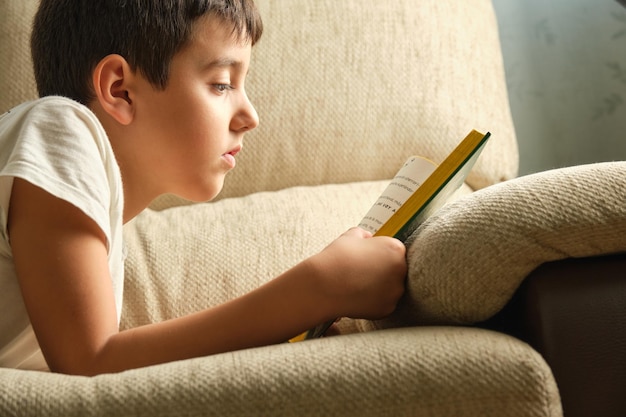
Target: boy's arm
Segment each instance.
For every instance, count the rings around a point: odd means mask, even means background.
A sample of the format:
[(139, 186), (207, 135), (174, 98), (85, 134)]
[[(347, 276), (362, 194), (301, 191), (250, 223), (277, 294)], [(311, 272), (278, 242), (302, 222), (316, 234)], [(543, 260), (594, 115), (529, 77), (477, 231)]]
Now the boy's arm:
[(120, 332), (117, 327), (116, 310), (107, 261), (106, 239), (101, 229), (76, 207), (23, 180), (15, 179), (9, 212), (9, 230), (17, 274), (30, 318), (45, 357), (51, 370), (67, 373), (92, 374), (111, 372), (249, 347), (281, 342), (322, 322), (343, 316), (377, 318), (390, 314), (403, 291), (406, 266), (403, 244), (391, 238), (369, 238), (366, 232), (356, 229), (350, 230), (318, 254), (304, 261), (265, 285), (239, 298), (216, 307), (187, 316)]

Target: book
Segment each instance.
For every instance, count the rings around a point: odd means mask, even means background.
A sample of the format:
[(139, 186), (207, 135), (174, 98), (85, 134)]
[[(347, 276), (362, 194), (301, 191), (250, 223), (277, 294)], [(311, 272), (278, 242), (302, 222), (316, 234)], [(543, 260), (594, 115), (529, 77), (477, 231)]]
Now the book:
[[(371, 232), (375, 236), (392, 236), (404, 242), (428, 217), (445, 204), (462, 185), (485, 146), (490, 136), (488, 131), (485, 135), (473, 129), (438, 166), (427, 159), (417, 156), (410, 157), (400, 169), (360, 223), (359, 227)], [(290, 343), (321, 337), (334, 322), (329, 322), (318, 326), (289, 340)]]

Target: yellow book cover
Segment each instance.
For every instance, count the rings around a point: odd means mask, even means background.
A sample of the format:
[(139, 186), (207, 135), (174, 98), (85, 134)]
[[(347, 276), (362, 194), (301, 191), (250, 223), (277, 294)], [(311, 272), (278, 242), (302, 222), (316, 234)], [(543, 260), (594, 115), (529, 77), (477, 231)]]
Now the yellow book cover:
[[(464, 182), (475, 163), (490, 136), (489, 132), (484, 134), (473, 129), (438, 166), (427, 159), (415, 156), (409, 158), (395, 176), (358, 226), (369, 231), (376, 236), (393, 236), (404, 242), (429, 216), (445, 204)], [(296, 342), (322, 336), (332, 324), (332, 322), (318, 326), (291, 339), (290, 342)]]

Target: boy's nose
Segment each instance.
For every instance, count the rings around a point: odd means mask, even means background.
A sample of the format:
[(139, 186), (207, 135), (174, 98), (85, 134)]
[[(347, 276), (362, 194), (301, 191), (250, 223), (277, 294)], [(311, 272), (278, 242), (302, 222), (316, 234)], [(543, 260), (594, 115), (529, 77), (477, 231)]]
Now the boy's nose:
[(232, 125), (233, 123), (232, 130), (243, 132), (252, 130), (258, 126), (259, 122), (259, 117), (257, 112), (246, 94), (244, 92), (242, 100), (243, 100), (240, 110), (233, 120)]

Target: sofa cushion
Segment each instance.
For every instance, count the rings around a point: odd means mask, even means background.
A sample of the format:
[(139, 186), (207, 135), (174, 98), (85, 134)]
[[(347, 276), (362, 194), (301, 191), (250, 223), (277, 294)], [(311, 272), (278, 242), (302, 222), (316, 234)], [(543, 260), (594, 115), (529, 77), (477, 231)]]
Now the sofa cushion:
[(414, 328), (389, 330), (239, 351), (91, 378), (65, 376), (56, 374), (0, 369), (0, 379), (3, 383), (3, 395), (0, 401), (0, 415), (41, 416), (208, 416), (354, 416), (362, 417), (386, 415), (423, 417), (432, 416), (477, 417), (500, 417), (506, 409), (506, 415), (524, 417), (561, 416), (561, 409), (556, 384), (549, 369), (541, 357), (527, 345), (511, 337), (478, 329), (446, 328)]
[(398, 324), (469, 323), (485, 320), (501, 309), (527, 275), (543, 263), (570, 257), (586, 257), (626, 251), (626, 162), (609, 162), (567, 168), (530, 175), (486, 188), (450, 203), (423, 224), (415, 233), (407, 253), (409, 260), (409, 277), (407, 294), (393, 318), (374, 327)]
[(262, 192), (243, 197), (221, 200), (215, 203), (176, 207), (161, 211), (146, 210), (125, 227), (125, 243), (127, 248), (125, 293), (122, 326), (129, 327), (182, 315), (212, 305), (219, 304), (249, 291), (268, 281), (307, 257), (319, 251), (350, 227), (357, 225), (388, 182), (379, 181), (340, 185), (330, 185), (311, 187), (296, 187), (275, 192)]
[[(173, 207), (162, 211), (146, 210), (123, 228), (126, 248), (124, 302), (121, 327), (126, 328), (179, 316), (221, 303), (246, 293), (272, 279), (299, 262), (321, 250), (349, 228), (357, 225), (387, 185), (388, 180), (356, 183), (291, 188), (273, 192), (261, 192), (242, 197), (221, 200), (214, 203)], [(472, 192), (468, 186), (462, 186), (455, 198)], [(347, 331), (354, 331), (350, 323), (342, 323)]]

